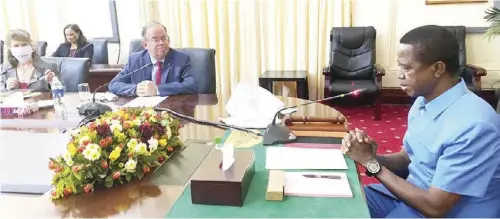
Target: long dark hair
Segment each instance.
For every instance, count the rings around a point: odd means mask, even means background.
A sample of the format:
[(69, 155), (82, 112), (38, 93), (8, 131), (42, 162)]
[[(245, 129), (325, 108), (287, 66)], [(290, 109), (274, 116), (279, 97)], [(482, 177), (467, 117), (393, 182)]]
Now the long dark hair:
[(78, 34), (77, 43), (79, 46), (83, 45), (88, 42), (87, 38), (84, 35), (82, 31), (78, 25), (76, 24), (69, 24), (65, 26), (63, 30), (64, 40), (65, 38), (65, 43), (69, 43), (69, 42), (66, 37), (65, 30), (69, 28), (70, 29), (74, 31), (74, 32)]

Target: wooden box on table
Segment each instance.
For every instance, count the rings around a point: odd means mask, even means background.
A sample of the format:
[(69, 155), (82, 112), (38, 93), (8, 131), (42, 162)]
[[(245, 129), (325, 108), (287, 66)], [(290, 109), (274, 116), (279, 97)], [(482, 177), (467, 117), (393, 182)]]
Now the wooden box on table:
[(255, 156), (253, 150), (234, 150), (234, 156), (235, 160), (232, 166), (228, 170), (223, 171), (219, 168), (222, 160), (222, 152), (217, 150), (212, 150), (198, 168), (191, 179), (191, 198), (193, 204), (219, 205), (234, 206), (242, 206), (243, 204), (253, 177), (255, 170)]

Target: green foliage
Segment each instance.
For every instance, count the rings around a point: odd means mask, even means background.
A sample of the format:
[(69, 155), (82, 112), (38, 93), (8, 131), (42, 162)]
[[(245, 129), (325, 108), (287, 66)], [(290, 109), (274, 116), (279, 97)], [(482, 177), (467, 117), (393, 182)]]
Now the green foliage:
[(490, 26), (486, 32), (485, 35), (488, 39), (489, 40), (490, 40), (497, 35), (499, 35), (500, 33), (500, 9), (493, 7), (491, 7), (485, 11), (486, 15), (484, 18), (486, 21), (490, 23)]

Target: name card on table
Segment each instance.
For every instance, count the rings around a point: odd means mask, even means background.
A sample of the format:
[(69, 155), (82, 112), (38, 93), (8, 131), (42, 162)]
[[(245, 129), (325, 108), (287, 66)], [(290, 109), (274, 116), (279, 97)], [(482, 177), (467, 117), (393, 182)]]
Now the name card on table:
[(138, 97), (129, 102), (122, 107), (154, 107), (156, 106), (166, 99), (168, 97), (155, 96), (151, 96), (153, 97)]

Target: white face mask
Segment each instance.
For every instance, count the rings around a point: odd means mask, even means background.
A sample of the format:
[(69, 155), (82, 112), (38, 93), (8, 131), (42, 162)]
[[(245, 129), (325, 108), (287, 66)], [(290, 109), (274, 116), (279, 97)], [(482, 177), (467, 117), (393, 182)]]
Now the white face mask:
[(19, 47), (15, 47), (11, 48), (11, 52), (14, 57), (18, 60), (20, 64), (24, 64), (25, 63), (32, 58), (32, 55), (33, 51), (32, 47), (28, 45), (28, 46)]

